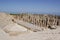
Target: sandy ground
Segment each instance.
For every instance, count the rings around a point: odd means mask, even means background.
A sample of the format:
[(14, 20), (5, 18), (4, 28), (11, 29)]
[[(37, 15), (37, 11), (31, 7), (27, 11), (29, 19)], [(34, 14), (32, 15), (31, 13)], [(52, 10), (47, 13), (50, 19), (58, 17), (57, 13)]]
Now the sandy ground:
[(10, 38), (8, 34), (6, 33), (1, 29), (0, 30), (0, 40), (10, 40)]
[(57, 30), (48, 30), (37, 32), (35, 32), (27, 34), (16, 36), (11, 38), (14, 40), (60, 40), (60, 30), (59, 32), (60, 28), (55, 29)]
[(12, 36), (12, 35), (16, 36), (15, 35), (27, 33), (28, 31), (28, 33), (33, 31), (30, 31), (26, 28), (22, 26), (15, 23), (11, 23), (11, 24), (5, 26), (3, 29), (5, 32)]
[(0, 30), (0, 40), (60, 40), (60, 28), (55, 29), (57, 30), (48, 30), (37, 32), (27, 33), (16, 36), (10, 36), (1, 29)]

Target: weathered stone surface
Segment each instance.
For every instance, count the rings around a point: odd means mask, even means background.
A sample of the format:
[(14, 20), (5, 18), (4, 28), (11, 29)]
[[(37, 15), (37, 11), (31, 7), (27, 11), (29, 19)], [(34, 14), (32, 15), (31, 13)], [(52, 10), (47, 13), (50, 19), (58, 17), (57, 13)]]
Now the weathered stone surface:
[(9, 15), (11, 14), (1, 13), (0, 14), (0, 28), (3, 28), (7, 25), (12, 23), (11, 19), (13, 18)]
[(60, 20), (58, 16), (54, 15), (41, 14), (15, 14), (11, 16), (15, 17), (13, 18), (19, 20), (24, 20), (22, 21), (28, 22), (35, 25), (39, 25), (37, 26), (48, 28), (48, 26), (51, 26), (51, 29), (54, 25), (59, 26), (60, 26)]

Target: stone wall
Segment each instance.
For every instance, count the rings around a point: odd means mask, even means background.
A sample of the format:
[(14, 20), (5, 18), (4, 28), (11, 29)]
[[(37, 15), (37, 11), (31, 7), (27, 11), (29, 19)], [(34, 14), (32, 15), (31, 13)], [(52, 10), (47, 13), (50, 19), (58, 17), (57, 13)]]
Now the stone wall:
[(18, 20), (22, 20), (26, 22), (28, 22), (32, 24), (37, 25), (41, 27), (45, 27), (46, 28), (50, 26), (60, 26), (60, 19), (57, 19), (59, 18), (55, 15), (51, 15), (43, 14), (16, 14), (18, 15), (13, 15), (14, 18)]

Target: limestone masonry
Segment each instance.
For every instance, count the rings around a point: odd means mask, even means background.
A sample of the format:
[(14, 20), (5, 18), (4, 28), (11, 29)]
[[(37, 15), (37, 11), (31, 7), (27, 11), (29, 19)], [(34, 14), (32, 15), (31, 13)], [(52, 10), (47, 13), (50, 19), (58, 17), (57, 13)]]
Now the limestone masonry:
[[(36, 25), (40, 27), (43, 27), (52, 29), (57, 28), (54, 26), (60, 26), (60, 16), (53, 15), (43, 14), (11, 14), (15, 19), (20, 20), (24, 20), (22, 21), (28, 22), (32, 24)], [(14, 20), (13, 19), (13, 21), (14, 21)]]

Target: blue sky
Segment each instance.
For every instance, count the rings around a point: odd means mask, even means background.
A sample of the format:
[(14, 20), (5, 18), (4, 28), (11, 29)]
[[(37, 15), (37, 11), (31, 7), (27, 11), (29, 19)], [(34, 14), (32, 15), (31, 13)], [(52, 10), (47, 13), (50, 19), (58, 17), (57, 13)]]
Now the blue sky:
[(60, 0), (0, 0), (0, 12), (30, 12), (43, 13), (52, 13), (59, 14), (60, 12)]

